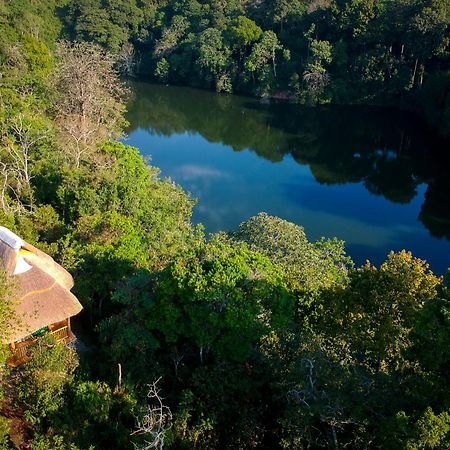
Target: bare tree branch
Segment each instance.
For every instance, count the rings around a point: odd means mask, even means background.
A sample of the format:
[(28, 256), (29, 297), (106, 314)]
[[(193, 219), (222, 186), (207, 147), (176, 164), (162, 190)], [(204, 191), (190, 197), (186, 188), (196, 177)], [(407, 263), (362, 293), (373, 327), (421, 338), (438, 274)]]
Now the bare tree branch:
[(64, 146), (69, 161), (79, 168), (82, 161), (92, 160), (97, 144), (106, 138), (117, 137), (121, 134), (121, 129), (124, 122), (123, 113), (125, 109), (122, 100), (127, 91), (120, 81), (117, 73), (114, 69), (114, 58), (99, 47), (89, 43), (76, 43), (60, 42), (57, 53), (60, 59), (55, 72), (53, 83), (58, 95), (56, 104), (58, 112), (56, 122), (59, 128), (61, 141)]
[(163, 404), (163, 399), (160, 395), (160, 388), (157, 386), (161, 378), (153, 383), (148, 385), (149, 390), (147, 395), (148, 403), (147, 409), (142, 417), (137, 419), (137, 429), (130, 435), (145, 436), (144, 443), (140, 444), (133, 443), (136, 450), (144, 450), (155, 449), (162, 450), (164, 446), (165, 435), (172, 425), (172, 414), (170, 408)]

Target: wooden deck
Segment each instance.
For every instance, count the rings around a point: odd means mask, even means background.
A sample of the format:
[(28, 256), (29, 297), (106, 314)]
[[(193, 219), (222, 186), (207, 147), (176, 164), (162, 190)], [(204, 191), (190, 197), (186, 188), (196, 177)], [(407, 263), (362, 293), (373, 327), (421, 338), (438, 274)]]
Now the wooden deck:
[[(12, 355), (6, 360), (8, 367), (17, 367), (25, 363), (30, 361), (32, 357), (30, 349), (37, 343), (40, 337), (29, 337), (31, 338), (18, 343), (10, 344), (10, 348)], [(75, 337), (70, 329), (70, 321), (64, 321), (59, 323), (53, 324), (48, 327), (49, 331), (45, 335), (49, 334), (58, 342), (63, 342), (68, 343), (74, 341)]]

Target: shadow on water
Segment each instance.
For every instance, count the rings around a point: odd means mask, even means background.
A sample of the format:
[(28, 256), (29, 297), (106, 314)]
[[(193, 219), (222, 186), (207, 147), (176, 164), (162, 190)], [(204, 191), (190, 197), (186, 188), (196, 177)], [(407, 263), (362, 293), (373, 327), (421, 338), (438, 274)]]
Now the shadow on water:
[[(131, 125), (129, 130), (144, 129), (153, 134), (165, 136), (184, 133), (198, 134), (211, 143), (220, 143), (238, 152), (249, 149), (261, 158), (277, 164), (289, 155), (299, 164), (308, 166), (317, 183), (324, 185), (342, 185), (350, 183), (360, 183), (371, 194), (382, 197), (395, 204), (409, 204), (417, 195), (419, 186), (425, 183), (426, 189), (418, 220), (436, 237), (450, 239), (450, 182), (447, 174), (450, 157), (450, 143), (439, 139), (416, 116), (396, 111), (370, 107), (350, 107), (330, 106), (308, 107), (283, 103), (266, 103), (251, 98), (223, 95), (187, 88), (156, 86), (137, 83), (133, 87), (134, 94), (129, 106), (128, 119)], [(299, 201), (297, 185), (287, 182), (284, 186), (285, 194), (293, 202)], [(322, 203), (311, 200), (308, 206), (312, 208)], [(301, 198), (303, 204), (309, 200)]]

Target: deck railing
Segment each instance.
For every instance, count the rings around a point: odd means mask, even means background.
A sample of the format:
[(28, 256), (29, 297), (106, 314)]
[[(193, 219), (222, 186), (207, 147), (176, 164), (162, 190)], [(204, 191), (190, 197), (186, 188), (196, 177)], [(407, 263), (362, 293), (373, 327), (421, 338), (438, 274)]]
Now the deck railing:
[(60, 328), (59, 329), (51, 331), (50, 333), (55, 340), (57, 341), (68, 340), (69, 338), (69, 330), (68, 326), (64, 326)]
[(37, 339), (30, 339), (30, 340), (22, 342), (16, 345), (14, 349), (12, 350), (14, 357), (19, 358), (24, 358), (28, 356), (28, 348), (36, 343)]
[[(31, 338), (21, 342), (14, 345), (10, 347), (12, 355), (7, 361), (8, 365), (15, 367), (29, 361), (31, 357), (28, 351), (30, 347), (36, 344), (39, 338)], [(58, 342), (66, 342), (71, 341), (73, 336), (68, 325), (64, 325), (56, 329), (49, 331), (49, 334)]]

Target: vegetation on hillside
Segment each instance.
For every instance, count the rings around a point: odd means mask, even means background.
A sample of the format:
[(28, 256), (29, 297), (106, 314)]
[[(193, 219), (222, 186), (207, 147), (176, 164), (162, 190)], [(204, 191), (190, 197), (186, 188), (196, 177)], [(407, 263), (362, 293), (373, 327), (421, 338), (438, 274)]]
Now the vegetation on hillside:
[(120, 0), (70, 0), (66, 8), (68, 30), (72, 38), (95, 42), (117, 55), (122, 71), (128, 75), (149, 75), (164, 83), (186, 84), (214, 89), (220, 92), (243, 92), (261, 96), (275, 96), (305, 103), (364, 103), (390, 104), (419, 111), (444, 135), (450, 134), (450, 5), (448, 0), (264, 0), (260, 1), (242, 0), (217, 1), (195, 0), (126, 1)]
[[(143, 53), (147, 45), (159, 74), (186, 80), (201, 72), (200, 80), (268, 92), (297, 73), (298, 94), (324, 101), (329, 89), (336, 89), (334, 71), (351, 69), (356, 93), (379, 93), (414, 75), (412, 86), (399, 85), (397, 94), (411, 92), (426, 87), (428, 70), (444, 68), (448, 3), (318, 2), (141, 2), (74, 2), (13, 0), (0, 5), (0, 167), (1, 173), (0, 222), (50, 254), (75, 276), (76, 292), (85, 309), (81, 317), (84, 352), (43, 340), (35, 347), (33, 361), (15, 370), (1, 369), (0, 434), (1, 447), (66, 450), (109, 449), (326, 448), (447, 449), (450, 441), (450, 397), (447, 378), (450, 367), (450, 291), (444, 279), (433, 274), (425, 263), (405, 251), (390, 254), (382, 265), (355, 267), (340, 240), (308, 241), (302, 227), (261, 213), (233, 231), (205, 238), (201, 228), (191, 226), (192, 199), (170, 180), (159, 179), (157, 169), (146, 164), (136, 149), (115, 141), (123, 125), (123, 89), (112, 62), (133, 54), (130, 42)], [(5, 339), (4, 326), (12, 286), (0, 276), (0, 332)], [(70, 43), (58, 17), (67, 14), (78, 37), (95, 43)], [(359, 79), (369, 66), (392, 75), (391, 79)], [(380, 29), (382, 17), (388, 39), (366, 46), (364, 40)], [(400, 37), (410, 39), (399, 49)], [(289, 36), (304, 36), (294, 44)]]

